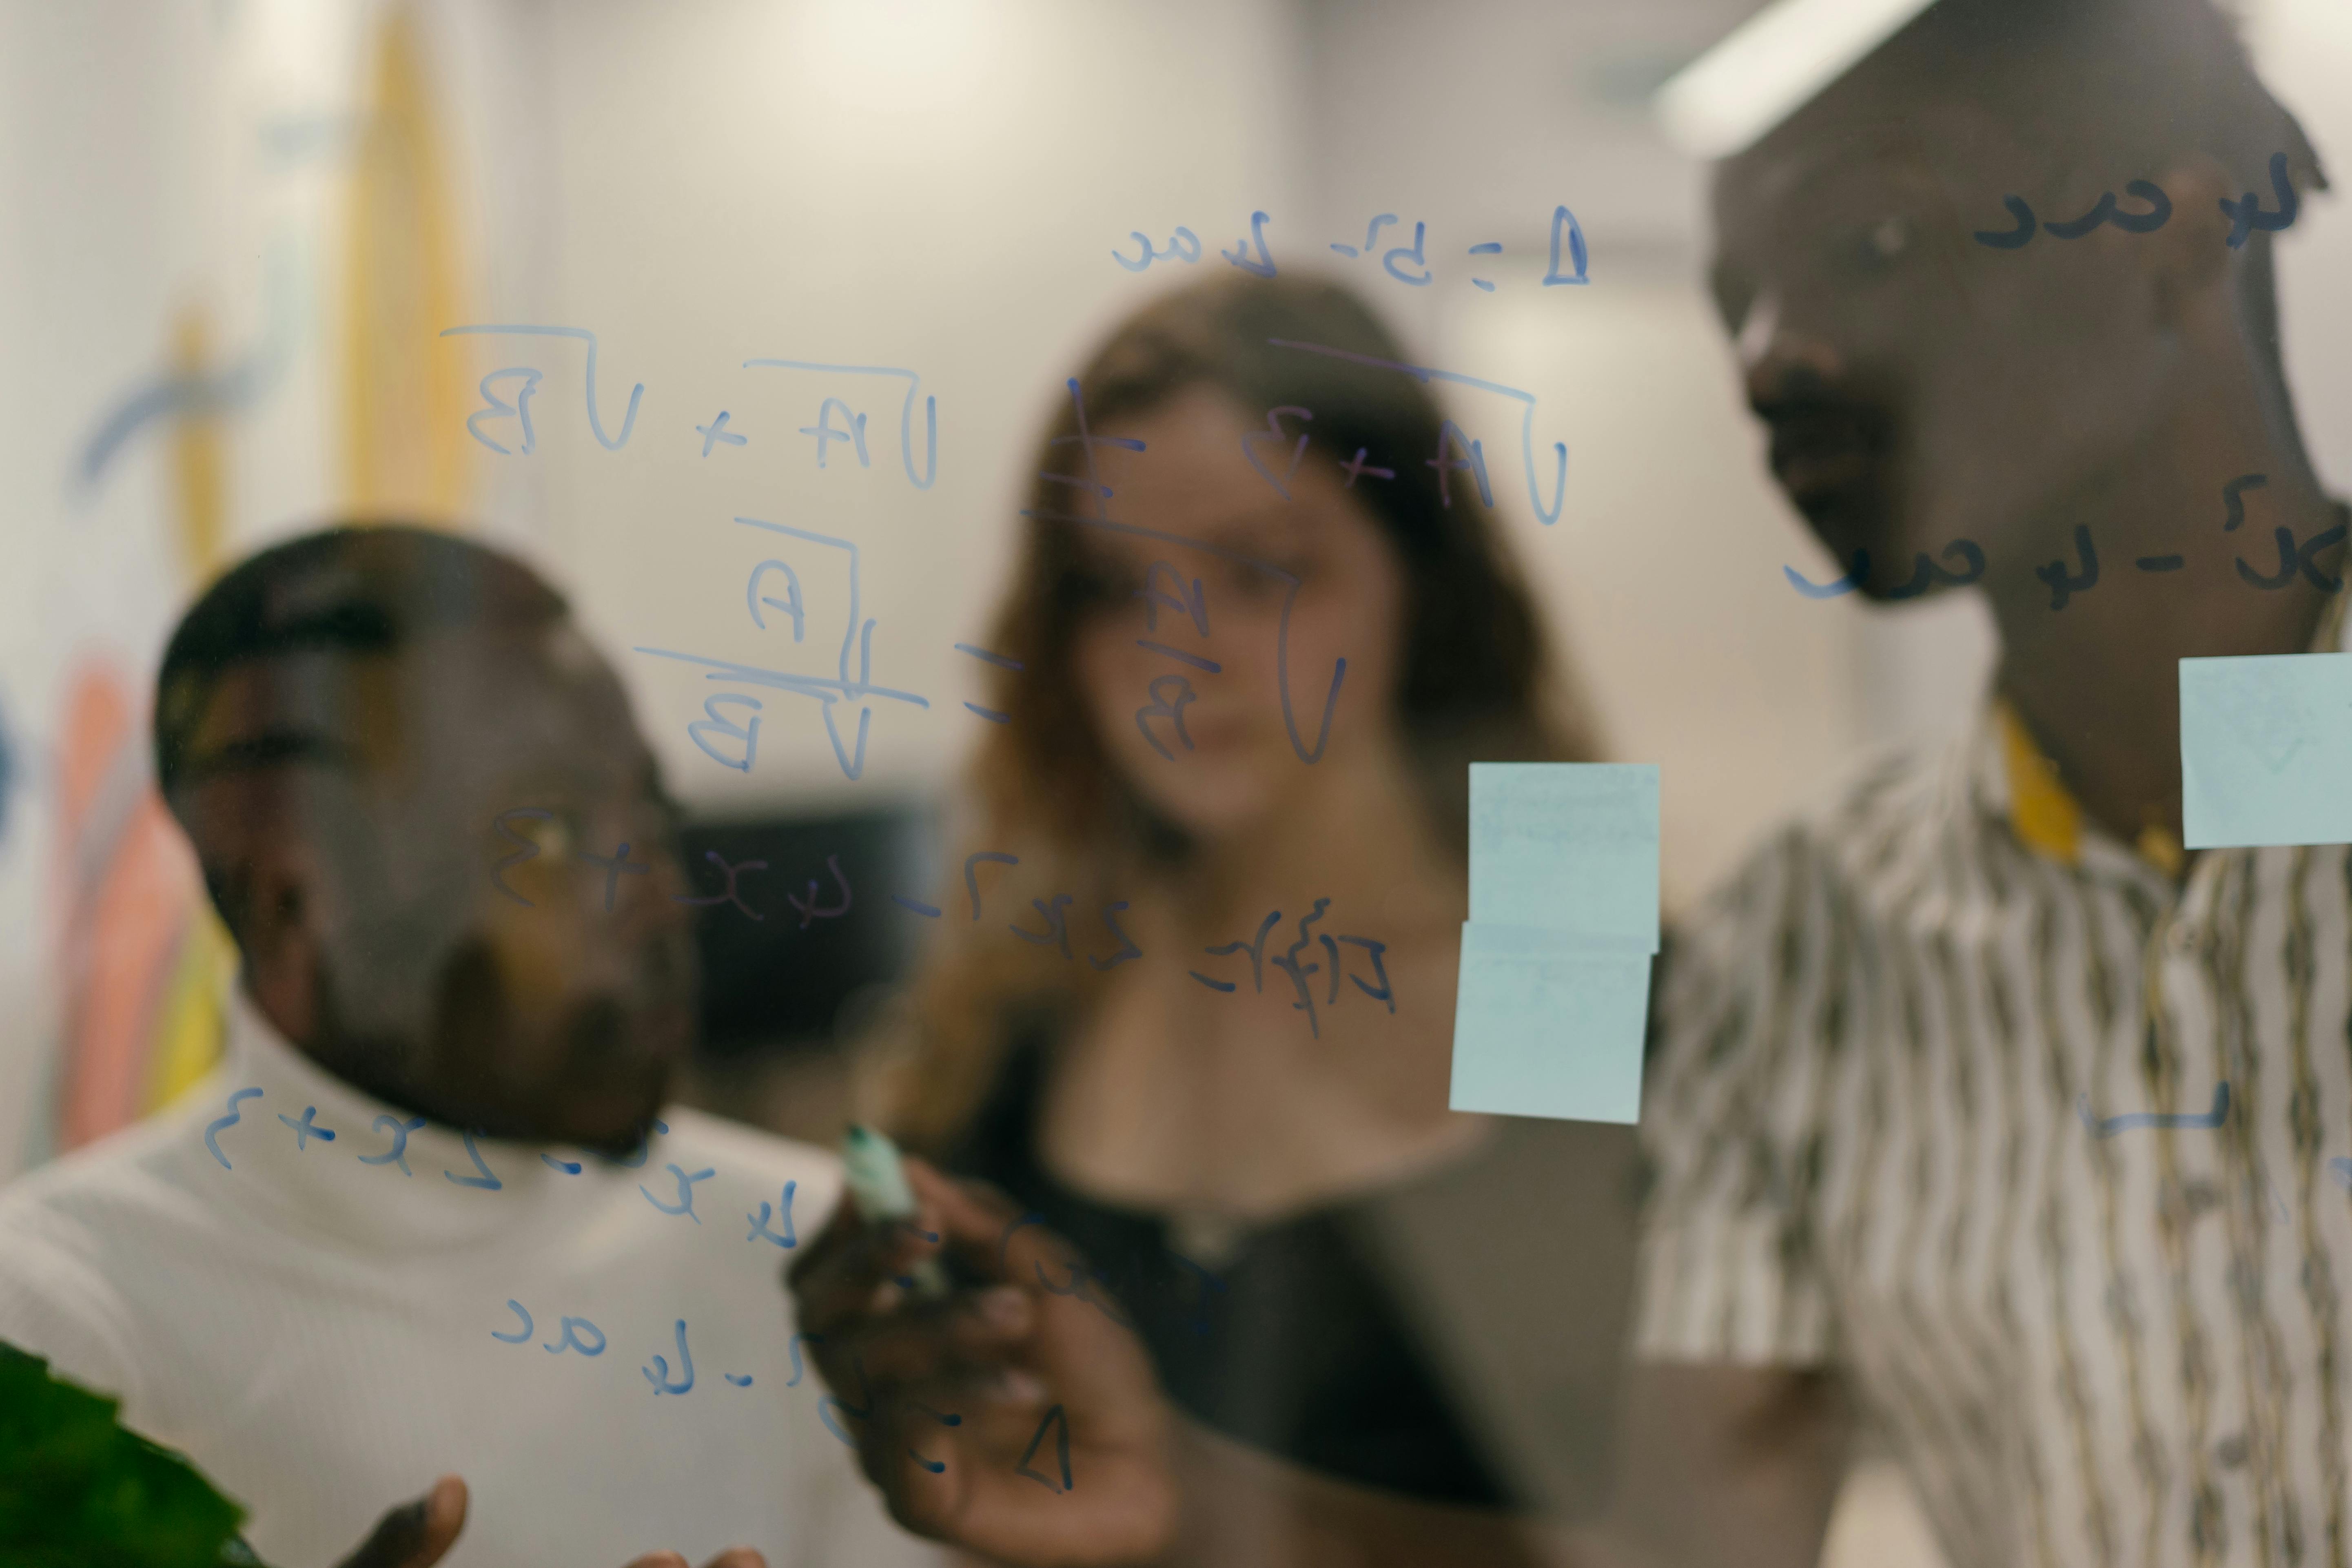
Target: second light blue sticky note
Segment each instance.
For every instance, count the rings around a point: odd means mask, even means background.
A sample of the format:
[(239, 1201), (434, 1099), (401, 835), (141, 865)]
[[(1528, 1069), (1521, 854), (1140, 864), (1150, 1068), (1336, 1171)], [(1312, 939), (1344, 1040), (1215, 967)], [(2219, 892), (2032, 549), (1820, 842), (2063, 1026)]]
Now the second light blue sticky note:
[(1470, 916), (1473, 922), (1541, 928), (1598, 937), (1633, 938), (1654, 952), (1659, 927), (1659, 773), (1655, 765), (1602, 764), (1473, 763), (1470, 767)]
[(2180, 725), (2185, 844), (2189, 849), (2352, 842), (2352, 653), (2185, 659), (2179, 661)]
[(1470, 920), (1464, 926), (1449, 1104), (1454, 1110), (1630, 1124), (1638, 1120), (1650, 972), (1659, 936), (1659, 774), (1654, 765), (1481, 763), (1470, 770)]
[(1648, 953), (1597, 950), (1589, 943), (1553, 932), (1472, 922), (1464, 926), (1449, 1104), (1453, 1110), (1626, 1124), (1638, 1122), (1644, 1032), (1652, 957)]

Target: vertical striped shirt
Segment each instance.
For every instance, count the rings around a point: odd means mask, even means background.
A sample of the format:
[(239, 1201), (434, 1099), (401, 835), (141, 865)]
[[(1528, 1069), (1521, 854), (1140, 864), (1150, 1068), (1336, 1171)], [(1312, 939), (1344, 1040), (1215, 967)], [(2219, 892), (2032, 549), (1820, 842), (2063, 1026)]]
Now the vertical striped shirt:
[(2352, 1263), (2352, 847), (2205, 851), (2179, 880), (2093, 827), (2018, 754), (2039, 758), (1998, 705), (1948, 749), (1870, 767), (1825, 810), (1781, 832), (1685, 925), (1668, 977), (1643, 1126), (1657, 1172), (1643, 1252), (1636, 1352), (1644, 1358), (1837, 1366), (1886, 1426), (1955, 1568), (2042, 1564), (2352, 1563), (2347, 1522), (2352, 1327), (2336, 1275)]

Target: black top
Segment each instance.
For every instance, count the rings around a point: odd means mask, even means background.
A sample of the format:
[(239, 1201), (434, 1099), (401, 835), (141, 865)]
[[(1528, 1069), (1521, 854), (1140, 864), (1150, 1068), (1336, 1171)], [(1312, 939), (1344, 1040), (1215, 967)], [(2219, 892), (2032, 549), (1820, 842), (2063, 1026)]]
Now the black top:
[[(1014, 1048), (977, 1118), (948, 1162), (958, 1172), (992, 1181), (1087, 1253), (1093, 1277), (1080, 1287), (1138, 1330), (1172, 1400), (1197, 1420), (1232, 1437), (1339, 1478), (1440, 1502), (1494, 1507), (1528, 1507), (1464, 1410), (1380, 1260), (1369, 1255), (1365, 1217), (1383, 1198), (1494, 1158), (1495, 1139), (1442, 1173), (1253, 1230), (1223, 1262), (1187, 1260), (1171, 1249), (1171, 1227), (1161, 1216), (1103, 1204), (1076, 1193), (1045, 1172), (1036, 1155), (1036, 1124), (1049, 1046), (1034, 1037)], [(1622, 1135), (1629, 1150), (1631, 1130), (1549, 1123), (1522, 1136)], [(1040, 1269), (1049, 1285), (1079, 1285), (1069, 1271)], [(1580, 1325), (1554, 1315), (1548, 1332), (1573, 1335)]]

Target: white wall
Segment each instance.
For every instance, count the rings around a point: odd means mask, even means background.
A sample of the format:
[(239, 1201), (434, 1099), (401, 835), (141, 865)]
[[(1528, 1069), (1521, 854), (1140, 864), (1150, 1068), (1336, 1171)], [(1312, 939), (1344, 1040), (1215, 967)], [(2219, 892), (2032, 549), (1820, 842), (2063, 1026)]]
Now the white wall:
[(63, 668), (95, 646), (120, 646), (141, 657), (158, 637), (171, 574), (143, 521), (143, 498), (156, 482), (152, 450), (127, 451), (108, 487), (85, 502), (68, 492), (68, 465), (100, 408), (140, 379), (159, 356), (163, 323), (196, 264), (201, 239), (191, 219), (204, 188), (201, 151), (179, 132), (205, 117), (209, 81), (184, 66), (214, 47), (199, 5), (160, 9), (123, 3), (69, 8), (16, 4), (0, 10), (0, 343), (7, 346), (0, 386), (0, 469), (12, 476), (3, 537), (10, 569), (0, 574), (0, 721), (8, 727), (18, 775), (0, 842), (0, 1174), (18, 1166), (46, 1118), (43, 1108), (58, 998), (47, 979), (53, 958), (50, 892), (53, 810), (47, 786), (51, 706)]
[(2285, 356), (2304, 431), (2321, 476), (2336, 495), (2352, 494), (2352, 293), (2344, 284), (2352, 272), (2352, 104), (2344, 89), (2347, 67), (2352, 67), (2352, 9), (2336, 0), (2252, 0), (2248, 8), (2248, 35), (2263, 77), (2301, 121), (2336, 184), (2336, 192), (2306, 202), (2294, 227), (2277, 243)]
[[(269, 367), (257, 398), (221, 425), (224, 542), (229, 558), (332, 515), (342, 496), (333, 346), (346, 164), (360, 98), (363, 44), (383, 7), (378, 0), (118, 0), (70, 6), (15, 0), (0, 5), (0, 469), (10, 476), (9, 507), (0, 527), (11, 570), (0, 573), (0, 718), (14, 747), (17, 778), (0, 830), (0, 1173), (46, 1155), (61, 1018), (58, 969), (66, 871), (55, 779), (64, 697), (74, 671), (95, 660), (119, 673), (140, 727), (160, 644), (198, 581), (179, 520), (171, 421), (150, 421), (122, 444), (94, 485), (77, 476), (78, 460), (109, 414), (170, 375), (174, 329), (191, 315), (203, 319), (214, 371), (256, 357)], [(514, 7), (424, 0), (416, 6), (447, 121), (468, 248), (498, 277), (508, 226), (464, 180), (516, 98)], [(520, 490), (500, 509), (527, 519), (534, 510)]]

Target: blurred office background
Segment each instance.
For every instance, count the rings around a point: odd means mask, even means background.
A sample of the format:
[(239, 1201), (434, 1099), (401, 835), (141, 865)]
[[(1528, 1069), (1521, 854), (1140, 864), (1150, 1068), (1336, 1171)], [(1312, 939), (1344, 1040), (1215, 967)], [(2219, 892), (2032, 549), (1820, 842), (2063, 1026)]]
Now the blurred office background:
[[(713, 936), (732, 973), (823, 988), (824, 1007), (762, 1010), (757, 991), (716, 998), (709, 1082), (772, 1122), (831, 1115), (822, 1052), (907, 955), (887, 893), (939, 898), (921, 831), (982, 723), (963, 711), (981, 669), (951, 644), (982, 641), (1033, 435), (1091, 339), (1178, 269), (1129, 274), (1109, 254), (1189, 226), (1213, 267), (1261, 209), (1276, 259), (1353, 279), (1428, 362), (1536, 392), (1536, 440), (1570, 445), (1565, 507), (1549, 528), (1528, 506), (1510, 405), (1475, 392), (1454, 401), (1493, 459), (1497, 501), (1600, 709), (1613, 756), (1664, 765), (1668, 904), (1681, 905), (1863, 748), (1958, 723), (1984, 675), (1988, 634), (1969, 601), (1885, 616), (1791, 592), (1780, 568), (1835, 574), (1771, 493), (1703, 290), (1704, 174), (1655, 133), (1647, 103), (1658, 83), (1754, 9), (1751, 0), (1229, 0), (1105, 5), (1081, 0), (100, 0), (70, 7), (10, 0), (0, 10), (0, 458), (10, 489), (0, 596), (0, 1177), (160, 1104), (211, 1061), (228, 956), (148, 779), (144, 728), (152, 667), (177, 610), (223, 564), (277, 537), (351, 513), (442, 521), (516, 548), (567, 591), (619, 664), (707, 850), (770, 862), (766, 921)], [(694, 668), (627, 653), (640, 644), (756, 661), (739, 515), (856, 539), (877, 681), (930, 697), (929, 711), (878, 702), (862, 777), (845, 779), (814, 703), (770, 694), (753, 767), (725, 767), (688, 736), (712, 688)], [(2289, 367), (2324, 476), (2352, 487), (2352, 304), (2326, 285), (2352, 262), (2352, 216), (2323, 199), (2282, 246)], [(2352, 16), (2336, 0), (2252, 0), (2244, 14), (2259, 62), (2341, 173), (2352, 157)], [(761, 358), (912, 369), (939, 408), (935, 482), (919, 487), (900, 448), (900, 382), (744, 369)], [(486, 372), (538, 365), (533, 451), (499, 456), (466, 434)], [(1437, 287), (1412, 289), (1330, 251), (1383, 211), (1426, 225)], [(566, 324), (596, 333), (599, 415), (610, 438), (643, 383), (630, 440), (609, 451), (585, 419), (580, 343), (436, 335), (455, 323)], [(1554, 206), (1569, 205), (1591, 245), (1589, 287), (1540, 287)], [(815, 927), (782, 906), (783, 892), (831, 900), (828, 852), (856, 862), (857, 923)], [(870, 467), (798, 434), (830, 394), (866, 415)], [(842, 580), (807, 583), (807, 668), (825, 670), (848, 611)], [(1914, 1561), (1899, 1503), (1855, 1512), (1872, 1562)], [(818, 1065), (804, 1082), (752, 1070), (788, 1042)], [(1468, 286), (1467, 246), (1501, 241), (1491, 294)], [(742, 446), (698, 434), (724, 409)]]

